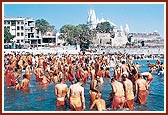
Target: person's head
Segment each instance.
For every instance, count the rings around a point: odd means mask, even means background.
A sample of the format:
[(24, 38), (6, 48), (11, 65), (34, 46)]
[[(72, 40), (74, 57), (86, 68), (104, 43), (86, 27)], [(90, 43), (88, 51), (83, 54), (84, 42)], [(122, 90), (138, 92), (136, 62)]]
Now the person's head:
[(61, 78), (60, 81), (60, 83), (65, 83), (65, 79), (63, 78)]
[(78, 83), (82, 86), (83, 86), (84, 82), (80, 77), (78, 80)]
[(152, 73), (152, 69), (151, 70), (150, 68), (149, 73)]
[(127, 62), (123, 61), (122, 60), (122, 64), (125, 64)]
[(25, 78), (27, 78), (25, 73), (23, 76), (23, 80)]
[(138, 79), (143, 78), (143, 75), (139, 73), (138, 75)]
[(128, 76), (126, 75), (128, 74), (124, 74), (123, 73), (122, 78), (124, 82)]
[(112, 83), (116, 81), (116, 78), (115, 77), (111, 79), (111, 81)]

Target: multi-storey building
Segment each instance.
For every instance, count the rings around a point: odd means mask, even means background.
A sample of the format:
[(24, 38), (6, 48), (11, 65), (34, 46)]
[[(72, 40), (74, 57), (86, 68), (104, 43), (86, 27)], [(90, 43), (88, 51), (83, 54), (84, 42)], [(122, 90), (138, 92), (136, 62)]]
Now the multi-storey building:
[(20, 17), (16, 18), (4, 18), (4, 27), (8, 28), (10, 33), (15, 36), (13, 40), (14, 41), (17, 43), (19, 43), (25, 45), (27, 43), (33, 45), (41, 44), (41, 35), (39, 31), (35, 27), (35, 20), (32, 18), (23, 18)]

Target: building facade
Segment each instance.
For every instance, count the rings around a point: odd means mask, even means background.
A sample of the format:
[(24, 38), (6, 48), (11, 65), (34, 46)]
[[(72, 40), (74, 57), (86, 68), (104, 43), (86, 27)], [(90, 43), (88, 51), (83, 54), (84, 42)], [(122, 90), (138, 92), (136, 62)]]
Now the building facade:
[(8, 28), (9, 32), (14, 36), (13, 41), (16, 43), (18, 43), (22, 45), (28, 44), (30, 45), (41, 44), (41, 34), (35, 26), (35, 20), (32, 18), (23, 18), (19, 17), (17, 18), (4, 18), (4, 27), (7, 28)]

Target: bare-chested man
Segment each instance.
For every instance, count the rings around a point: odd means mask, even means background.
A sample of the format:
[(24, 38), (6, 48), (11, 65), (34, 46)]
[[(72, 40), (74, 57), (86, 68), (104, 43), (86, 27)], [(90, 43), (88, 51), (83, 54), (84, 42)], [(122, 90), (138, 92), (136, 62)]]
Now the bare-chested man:
[(43, 55), (42, 53), (38, 59), (38, 66), (39, 66), (44, 69), (43, 67), (43, 63), (45, 59)]
[(89, 91), (91, 102), (93, 102), (96, 98), (97, 93), (101, 92), (100, 89), (101, 91), (100, 86), (100, 77), (98, 76), (97, 75), (95, 79), (91, 81), (90, 87), (90, 91)]
[(30, 84), (29, 79), (27, 79), (25, 73), (23, 76), (23, 79), (21, 83), (21, 89), (24, 90), (28, 90), (28, 88)]
[(17, 68), (15, 68), (13, 73), (11, 79), (12, 86), (16, 86), (17, 82), (16, 84), (18, 78), (21, 76), (17, 71)]
[(30, 74), (31, 70), (31, 69), (29, 65), (28, 64), (25, 71), (26, 73), (27, 79), (30, 79), (31, 77), (31, 72)]
[(106, 104), (105, 100), (104, 100), (100, 97), (102, 96), (101, 93), (98, 93), (96, 96), (96, 101), (95, 99), (90, 107), (90, 109), (91, 111), (96, 104), (96, 106), (98, 111), (101, 111), (106, 110)]
[(111, 83), (112, 91), (113, 99), (111, 107), (113, 109), (123, 108), (125, 101), (125, 95), (124, 91), (123, 84), (119, 82), (114, 78), (113, 77), (111, 81), (113, 82)]
[(113, 74), (115, 78), (115, 79), (119, 81), (121, 76), (121, 69), (117, 64), (116, 67), (114, 69), (114, 74)]
[(129, 70), (129, 67), (127, 66), (125, 61), (122, 61), (121, 70), (121, 76), (123, 74), (127, 74), (127, 76), (129, 76), (129, 72), (128, 74)]
[(60, 79), (60, 83), (55, 85), (55, 94), (57, 98), (56, 105), (57, 107), (62, 106), (64, 106), (66, 101), (67, 91), (68, 93), (68, 87), (65, 82), (65, 80), (66, 79), (62, 78)]
[(91, 80), (94, 80), (95, 78), (95, 67), (93, 66), (91, 66), (91, 73), (90, 71), (91, 76)]
[(42, 68), (38, 66), (39, 67), (35, 67), (34, 72), (34, 73), (36, 77), (36, 82), (41, 82), (43, 78), (42, 75), (44, 75), (44, 72)]
[(128, 110), (133, 110), (134, 106), (134, 97), (133, 88), (133, 84), (131, 80), (129, 80), (127, 75), (125, 74), (122, 75), (124, 89), (125, 93), (125, 106), (123, 107), (128, 108), (130, 109)]
[(152, 83), (153, 77), (153, 76), (151, 72), (153, 71), (151, 70), (148, 71), (150, 72), (145, 72), (141, 73), (142, 77), (143, 75), (145, 79), (146, 78), (148, 85), (149, 88), (151, 81)]
[(139, 104), (145, 104), (146, 102), (146, 92), (148, 88), (148, 84), (146, 80), (145, 80), (141, 74), (138, 74), (138, 81), (137, 79), (135, 83), (136, 87), (137, 101)]
[(42, 86), (48, 86), (50, 81), (48, 77), (45, 75), (40, 76), (42, 77), (42, 80), (40, 84)]
[(86, 108), (85, 105), (84, 89), (85, 88), (81, 86), (84, 84), (84, 83), (82, 79), (79, 79), (79, 82), (76, 83), (70, 86), (68, 92), (68, 99), (69, 97), (70, 106), (71, 110), (80, 111), (84, 110)]

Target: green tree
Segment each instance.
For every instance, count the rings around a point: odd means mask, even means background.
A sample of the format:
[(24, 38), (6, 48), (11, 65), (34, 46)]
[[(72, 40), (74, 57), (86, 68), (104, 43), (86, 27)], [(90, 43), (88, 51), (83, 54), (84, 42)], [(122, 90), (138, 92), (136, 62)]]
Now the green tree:
[(43, 35), (47, 32), (51, 32), (55, 31), (54, 27), (55, 29), (55, 26), (48, 24), (50, 23), (43, 19), (39, 19), (35, 21), (35, 26), (38, 27), (39, 31), (41, 31), (42, 36)]
[(97, 32), (102, 33), (110, 33), (112, 30), (113, 32), (114, 26), (110, 26), (112, 25), (108, 22), (101, 22), (103, 23), (98, 23), (97, 27), (96, 28)]
[(60, 31), (61, 35), (60, 34), (59, 39), (61, 39), (65, 41), (66, 43), (65, 42), (66, 45), (70, 44), (71, 45), (75, 45), (76, 41), (75, 37), (74, 39), (76, 32), (75, 34), (76, 27), (73, 25), (65, 25), (61, 27)]
[(60, 34), (59, 39), (61, 39), (65, 40), (66, 44), (65, 42), (66, 46), (67, 44), (74, 45), (79, 44), (81, 48), (88, 48), (89, 44), (91, 44), (94, 37), (96, 36), (95, 31), (89, 29), (87, 25), (85, 24), (80, 24), (76, 26), (72, 25), (65, 25), (61, 27), (60, 31), (61, 35)]
[(15, 36), (11, 35), (11, 33), (10, 33), (8, 28), (4, 27), (4, 43), (6, 43), (10, 42), (11, 39), (12, 41)]

